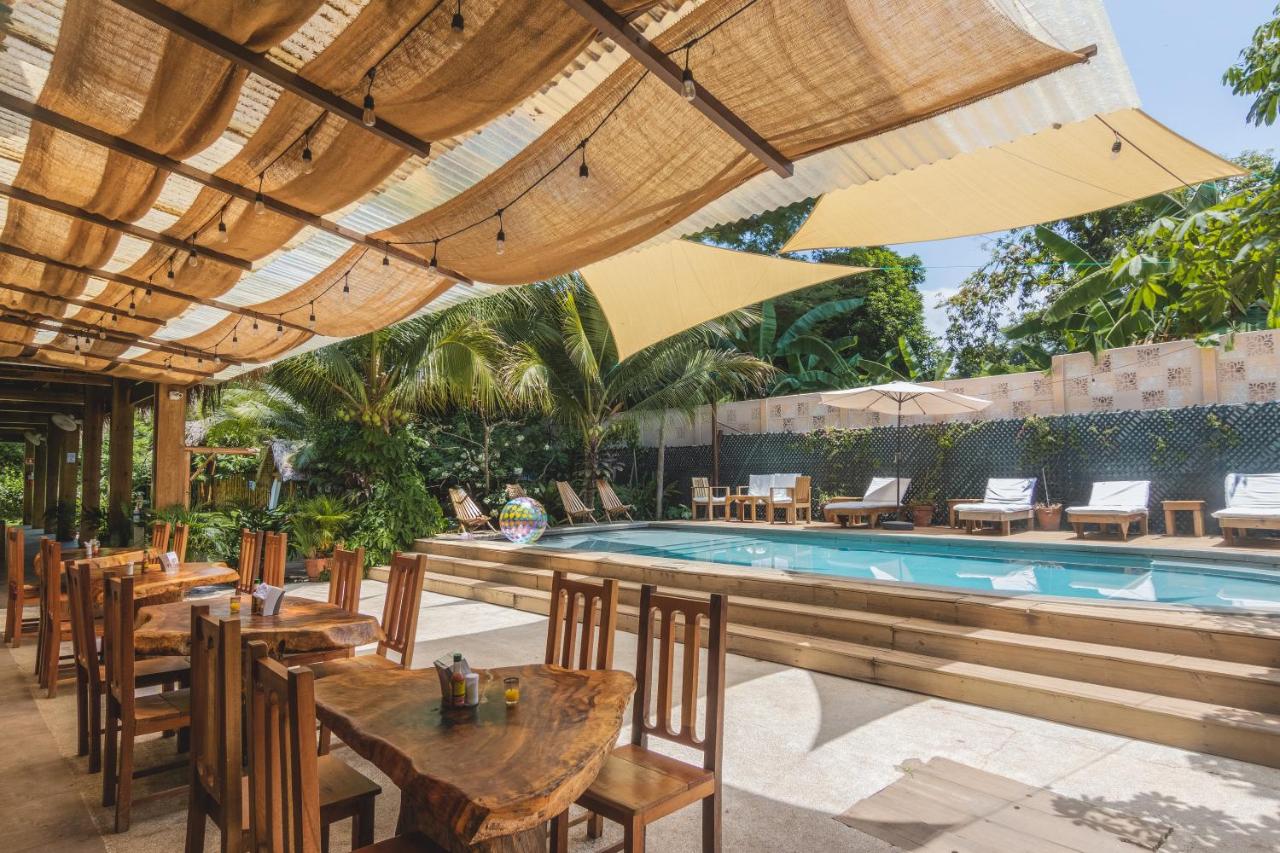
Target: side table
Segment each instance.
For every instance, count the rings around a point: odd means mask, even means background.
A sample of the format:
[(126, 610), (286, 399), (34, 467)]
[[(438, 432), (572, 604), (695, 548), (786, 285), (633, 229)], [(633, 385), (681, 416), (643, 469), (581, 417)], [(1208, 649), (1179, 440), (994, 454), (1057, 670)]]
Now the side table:
[(1199, 538), (1205, 536), (1204, 511), (1207, 502), (1203, 500), (1166, 500), (1162, 502), (1165, 522), (1165, 535), (1175, 535), (1175, 513), (1182, 511), (1190, 512), (1192, 516), (1194, 535)]

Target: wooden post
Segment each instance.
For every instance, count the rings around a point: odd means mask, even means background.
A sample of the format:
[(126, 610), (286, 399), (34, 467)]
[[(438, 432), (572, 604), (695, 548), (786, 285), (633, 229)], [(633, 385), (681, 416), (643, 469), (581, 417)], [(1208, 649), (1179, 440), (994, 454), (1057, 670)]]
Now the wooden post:
[(65, 432), (51, 423), (46, 431), (47, 435), (43, 485), (44, 496), (42, 517), (38, 521), (46, 533), (56, 535), (57, 521), (50, 522), (55, 519), (59, 498), (59, 490), (61, 481), (59, 461), (62, 457)]
[(45, 441), (36, 445), (34, 454), (33, 479), (31, 485), (32, 496), (30, 525), (35, 528), (42, 528), (45, 508), (45, 490), (46, 458), (49, 444)]
[(663, 502), (665, 483), (665, 432), (666, 414), (664, 411), (659, 419), (656, 470), (656, 486), (655, 519), (660, 521), (663, 517)]
[(86, 404), (82, 437), (82, 471), (80, 531), (83, 539), (91, 539), (97, 535), (101, 519), (101, 500), (102, 442), (106, 403), (102, 389), (88, 386), (85, 390)]
[(36, 445), (29, 440), (24, 439), (24, 461), (22, 474), (23, 480), (23, 492), (22, 519), (23, 525), (32, 525), (32, 504), (34, 496), (34, 462), (36, 455)]
[(130, 398), (130, 381), (114, 379), (111, 393), (108, 506), (108, 520), (112, 542), (117, 545), (128, 545), (132, 543), (132, 475), (134, 424), (134, 411)]
[(81, 431), (78, 427), (72, 431), (65, 431), (56, 426), (52, 428), (62, 433), (61, 451), (58, 461), (59, 493), (56, 533), (57, 539), (62, 542), (71, 541), (76, 535), (78, 529), (73, 525), (76, 507), (77, 488), (80, 468), (80, 439)]
[(152, 508), (158, 510), (174, 506), (189, 507), (190, 490), (188, 477), (189, 457), (185, 450), (186, 390), (181, 386), (157, 383), (154, 397), (154, 439)]

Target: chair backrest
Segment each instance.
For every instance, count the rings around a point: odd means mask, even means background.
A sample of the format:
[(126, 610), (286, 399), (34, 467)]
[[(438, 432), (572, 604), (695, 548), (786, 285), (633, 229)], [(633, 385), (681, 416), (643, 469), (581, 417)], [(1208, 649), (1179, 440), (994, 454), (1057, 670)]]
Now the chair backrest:
[(264, 536), (262, 549), (263, 553), (262, 576), (263, 582), (272, 586), (283, 587), (285, 582), (285, 566), (287, 559), (287, 534), (282, 532), (267, 532)]
[(747, 494), (751, 496), (758, 496), (763, 497), (769, 495), (772, 484), (772, 475), (762, 475), (754, 474), (749, 476)]
[(180, 522), (175, 525), (172, 544), (170, 549), (177, 555), (179, 563), (186, 562), (186, 555), (188, 544), (190, 529), (189, 525)]
[[(92, 592), (92, 568), (85, 560), (66, 564), (65, 573), (67, 588), (67, 602), (72, 632), (73, 654), (79, 668), (85, 672), (93, 687), (97, 689), (101, 675), (99, 667), (99, 656), (94, 629), (94, 608)], [(92, 695), (97, 696), (96, 690)]]
[(466, 491), (459, 487), (450, 487), (449, 492), (456, 518), (462, 521), (469, 521), (485, 517), (478, 506)]
[(401, 668), (410, 669), (414, 650), (423, 584), (428, 558), (426, 554), (394, 554), (390, 564), (382, 620), (382, 627), (386, 639), (378, 644), (377, 652), (385, 657), (388, 651), (399, 653)]
[(1145, 507), (1149, 504), (1150, 480), (1141, 481), (1101, 481), (1093, 483), (1089, 500), (1090, 506)]
[[(654, 585), (643, 585), (641, 592), (637, 662), (637, 697), (633, 704), (632, 743), (645, 747), (647, 736), (653, 736), (701, 750), (704, 754), (704, 768), (719, 772), (722, 751), (727, 627), (727, 598), (715, 593), (705, 600), (658, 594)], [(697, 734), (700, 652), (704, 630), (707, 636), (706, 711), (703, 736)], [(682, 644), (683, 660), (679, 666), (681, 711), (678, 730), (673, 727), (672, 710), (676, 674), (675, 647), (678, 640)], [(657, 660), (657, 678), (654, 682), (654, 656)]]
[(9, 597), (18, 614), (15, 618), (20, 631), (22, 610), (25, 606), (25, 546), (22, 527), (10, 526), (5, 529), (5, 552), (9, 590)]
[(134, 576), (104, 578), (104, 619), (103, 642), (106, 674), (105, 683), (107, 691), (119, 702), (121, 719), (133, 717), (134, 690)]
[(360, 547), (353, 551), (336, 548), (329, 562), (330, 580), (328, 602), (343, 608), (353, 614), (359, 613), (360, 590), (364, 572), (364, 548)]
[(315, 853), (320, 850), (320, 815), (313, 674), (309, 668), (295, 666), (289, 669), (267, 656), (264, 643), (249, 643), (252, 675), (249, 764), (250, 800), (253, 804), (250, 825), (254, 850), (269, 853)]
[(694, 502), (706, 503), (711, 501), (711, 489), (708, 477), (693, 477), (691, 480), (691, 497)]
[(161, 553), (167, 552), (171, 527), (170, 523), (166, 521), (156, 521), (151, 524), (149, 544), (152, 550)]
[(60, 543), (53, 538), (47, 537), (40, 540), (41, 569), (40, 574), (40, 601), (42, 614), (50, 621), (56, 631), (62, 618), (61, 607), (62, 548)]
[[(774, 474), (771, 478), (770, 491), (771, 497), (775, 500), (791, 500), (793, 492), (797, 499), (797, 503), (806, 502), (808, 498), (809, 477), (797, 474)], [(802, 498), (799, 493), (802, 486), (802, 482), (806, 493)]]
[(618, 510), (626, 508), (623, 502), (619, 499), (610, 482), (603, 478), (597, 478), (596, 483), (601, 502), (602, 507), (609, 510)]
[(1036, 478), (995, 478), (989, 479), (983, 501), (985, 503), (1028, 505), (1034, 500)]
[(255, 580), (259, 577), (262, 545), (264, 537), (262, 531), (254, 531), (247, 528), (242, 528), (238, 567), (239, 577), (237, 587), (240, 592), (251, 592)]
[(507, 499), (511, 499), (519, 497), (527, 497), (526, 489), (518, 483), (506, 484), (505, 491)]
[(895, 503), (901, 495), (905, 495), (911, 482), (911, 478), (873, 477), (868, 486), (862, 499), (865, 503)]
[(585, 580), (569, 580), (564, 573), (558, 571), (554, 574), (544, 663), (571, 669), (612, 669), (619, 589), (618, 581), (606, 578), (601, 582)]
[(1225, 484), (1226, 507), (1231, 508), (1280, 509), (1280, 473), (1260, 474), (1247, 474), (1233, 473), (1227, 475)]
[(241, 795), (242, 721), (241, 622), (237, 619), (221, 619), (210, 617), (207, 603), (191, 607), (191, 784), (200, 786), (206, 795), (219, 804), (223, 827), (239, 834), (243, 804)]
[(569, 514), (580, 514), (588, 512), (587, 508), (576, 492), (568, 482), (564, 481), (556, 481), (556, 486), (563, 505)]

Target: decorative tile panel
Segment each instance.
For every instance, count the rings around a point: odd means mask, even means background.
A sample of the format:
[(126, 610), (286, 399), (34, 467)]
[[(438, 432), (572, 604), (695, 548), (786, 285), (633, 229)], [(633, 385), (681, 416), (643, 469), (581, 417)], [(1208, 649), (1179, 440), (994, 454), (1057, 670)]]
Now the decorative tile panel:
[(1144, 390), (1141, 397), (1142, 403), (1142, 408), (1147, 409), (1164, 407), (1166, 400), (1166, 391), (1162, 389)]
[(1277, 399), (1277, 381), (1265, 381), (1263, 382), (1252, 382), (1248, 383), (1248, 401), (1252, 403), (1268, 402)]

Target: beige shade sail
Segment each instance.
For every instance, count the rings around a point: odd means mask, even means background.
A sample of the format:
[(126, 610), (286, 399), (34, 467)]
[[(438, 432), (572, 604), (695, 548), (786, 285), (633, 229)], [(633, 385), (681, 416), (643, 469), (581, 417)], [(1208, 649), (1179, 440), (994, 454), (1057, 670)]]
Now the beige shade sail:
[(580, 271), (600, 303), (614, 333), (619, 358), (624, 358), (655, 342), (739, 308), (792, 291), (835, 279), (867, 271), (864, 267), (794, 261), (676, 240), (662, 245), (614, 257), (585, 267)]
[[(1187, 185), (1244, 174), (1237, 166), (1201, 148), (1135, 108), (1106, 114), (1021, 137), (1005, 144), (971, 152), (882, 179), (825, 194), (782, 251), (919, 242), (994, 232), (1067, 218), (1137, 200)], [(1117, 138), (1121, 144), (1118, 154), (1112, 151)]]

